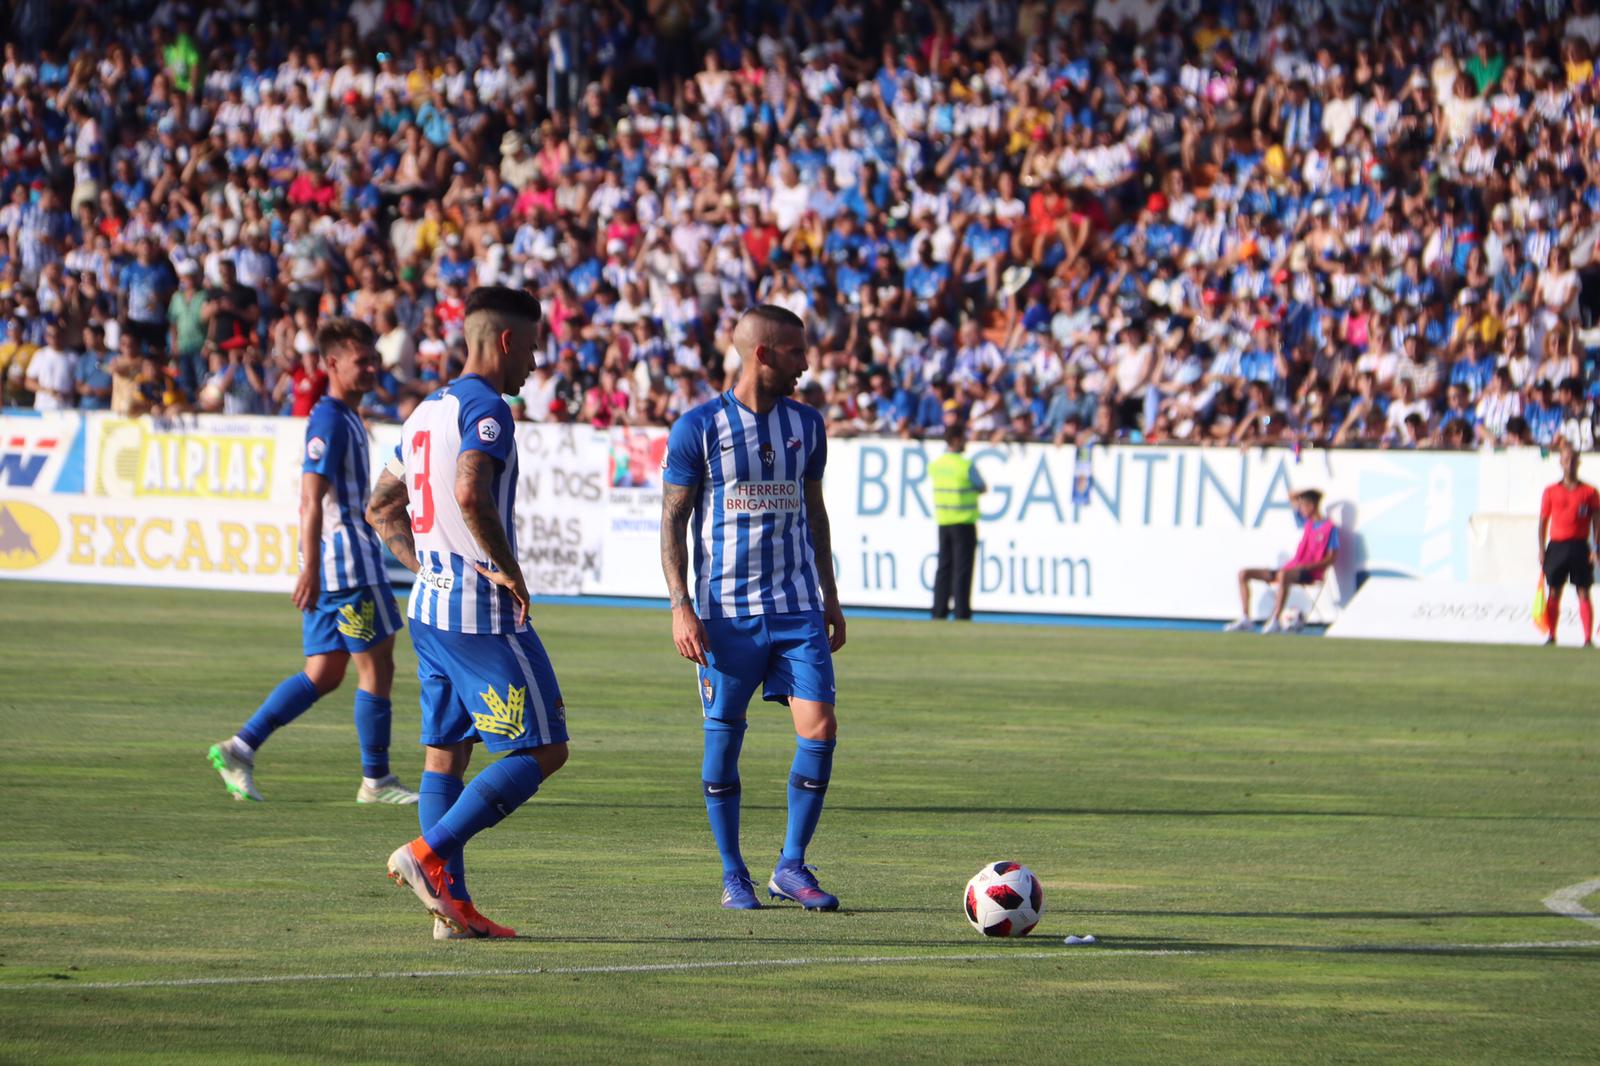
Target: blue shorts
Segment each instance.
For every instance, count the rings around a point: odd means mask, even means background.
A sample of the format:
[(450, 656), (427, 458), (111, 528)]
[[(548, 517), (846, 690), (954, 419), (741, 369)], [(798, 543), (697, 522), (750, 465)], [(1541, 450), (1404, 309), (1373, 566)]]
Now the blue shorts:
[(446, 746), (477, 739), (491, 752), (526, 749), (568, 741), (563, 702), (551, 664), (536, 634), (531, 629), (511, 634), (466, 634), (442, 630), (412, 619), (411, 633), (418, 659), (418, 674), (421, 686), (421, 743), (430, 746)]
[(385, 641), (403, 627), (403, 618), (388, 587), (369, 586), (352, 589), (320, 592), (316, 607), (302, 614), (303, 653), (308, 657), (335, 652), (359, 653)]
[(704, 620), (709, 642), (708, 665), (697, 669), (705, 718), (741, 720), (758, 685), (767, 701), (787, 702), (791, 697), (831, 704), (835, 703), (835, 678), (823, 615), (819, 611)]

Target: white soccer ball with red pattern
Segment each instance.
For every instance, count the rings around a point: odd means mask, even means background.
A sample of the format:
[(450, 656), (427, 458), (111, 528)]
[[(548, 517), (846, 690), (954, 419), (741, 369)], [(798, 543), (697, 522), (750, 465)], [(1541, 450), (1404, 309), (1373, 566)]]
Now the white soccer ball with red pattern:
[(1016, 862), (1002, 861), (985, 865), (967, 884), (963, 901), (963, 909), (970, 924), (986, 937), (1020, 937), (1031, 933), (1043, 912), (1044, 900), (1042, 885), (1030, 869)]

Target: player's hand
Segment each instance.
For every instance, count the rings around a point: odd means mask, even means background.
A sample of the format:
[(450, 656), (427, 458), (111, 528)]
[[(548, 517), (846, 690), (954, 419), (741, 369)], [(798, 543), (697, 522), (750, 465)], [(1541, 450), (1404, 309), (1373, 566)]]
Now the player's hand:
[(319, 574), (314, 568), (303, 568), (292, 593), (292, 600), (296, 608), (304, 612), (309, 612), (316, 607), (319, 597)]
[(708, 665), (707, 658), (708, 637), (703, 623), (695, 613), (693, 607), (686, 603), (673, 608), (673, 641), (680, 656), (703, 667)]
[(517, 605), (516, 623), (519, 628), (527, 622), (530, 606), (530, 598), (525, 582), (520, 574), (512, 575), (500, 570), (489, 570), (474, 561), (474, 568), (490, 582), (507, 590)]
[(846, 644), (846, 620), (840, 604), (835, 599), (825, 604), (824, 615), (824, 621), (829, 633), (829, 647), (832, 652), (837, 652)]

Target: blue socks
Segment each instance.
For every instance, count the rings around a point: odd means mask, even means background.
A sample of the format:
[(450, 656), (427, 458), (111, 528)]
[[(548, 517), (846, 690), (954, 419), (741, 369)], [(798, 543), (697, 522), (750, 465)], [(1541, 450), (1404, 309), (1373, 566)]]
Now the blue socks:
[(782, 852), (783, 861), (801, 863), (819, 821), (829, 780), (836, 740), (814, 740), (797, 736), (797, 749), (792, 765), (788, 788), (788, 817), (786, 837)]
[(468, 840), (476, 834), (497, 824), (535, 794), (543, 779), (543, 774), (536, 759), (530, 754), (515, 751), (479, 772), (451, 807), (422, 835), (431, 850), (447, 863), (458, 856)]
[[(746, 870), (739, 843), (741, 789), (738, 762), (747, 725), (745, 720), (728, 721), (704, 719), (704, 756), (702, 766), (702, 784), (709, 821), (722, 861), (725, 875)], [(819, 821), (831, 772), (836, 740), (813, 740), (797, 736), (795, 754), (788, 786), (788, 825), (782, 854), (784, 862), (801, 862)]]
[(747, 723), (744, 719), (728, 721), (706, 718), (704, 722), (704, 755), (702, 767), (702, 783), (707, 811), (714, 838), (720, 853), (725, 873), (743, 872), (745, 868), (739, 844), (740, 806), (740, 781), (738, 773), (738, 762)]
[(389, 774), (388, 750), (391, 731), (392, 708), (389, 700), (358, 689), (354, 701), (354, 719), (360, 745), (363, 777), (374, 779), (383, 778)]
[[(237, 737), (253, 749), (258, 749), (274, 732), (291, 723), (318, 701), (321, 695), (305, 672), (300, 672), (282, 681), (237, 733)], [(364, 777), (378, 779), (389, 774), (388, 750), (391, 732), (392, 708), (389, 700), (358, 689), (354, 702), (354, 719), (361, 749), (361, 764)]]
[[(461, 796), (465, 786), (461, 778), (439, 773), (424, 771), (421, 777), (417, 807), (420, 828), (424, 834), (432, 828), (450, 809)], [(467, 901), (471, 898), (466, 886), (463, 848), (446, 863), (452, 879), (450, 893), (456, 900)]]
[(295, 720), (320, 698), (320, 694), (307, 675), (302, 671), (282, 681), (239, 731), (236, 735), (253, 749), (259, 749), (272, 733)]

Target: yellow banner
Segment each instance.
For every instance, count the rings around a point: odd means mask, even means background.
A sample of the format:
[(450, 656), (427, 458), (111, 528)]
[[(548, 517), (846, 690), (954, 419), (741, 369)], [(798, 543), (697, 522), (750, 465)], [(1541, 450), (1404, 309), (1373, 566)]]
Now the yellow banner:
[(231, 423), (187, 423), (150, 420), (96, 419), (91, 424), (91, 462), (90, 495), (120, 498), (172, 498), (246, 501), (293, 500), (299, 469), (299, 440), (304, 424), (254, 420)]
[(299, 573), (297, 524), (293, 521), (254, 521), (228, 505), (115, 500), (37, 494), (0, 497), (0, 577), (233, 589), (287, 590)]

